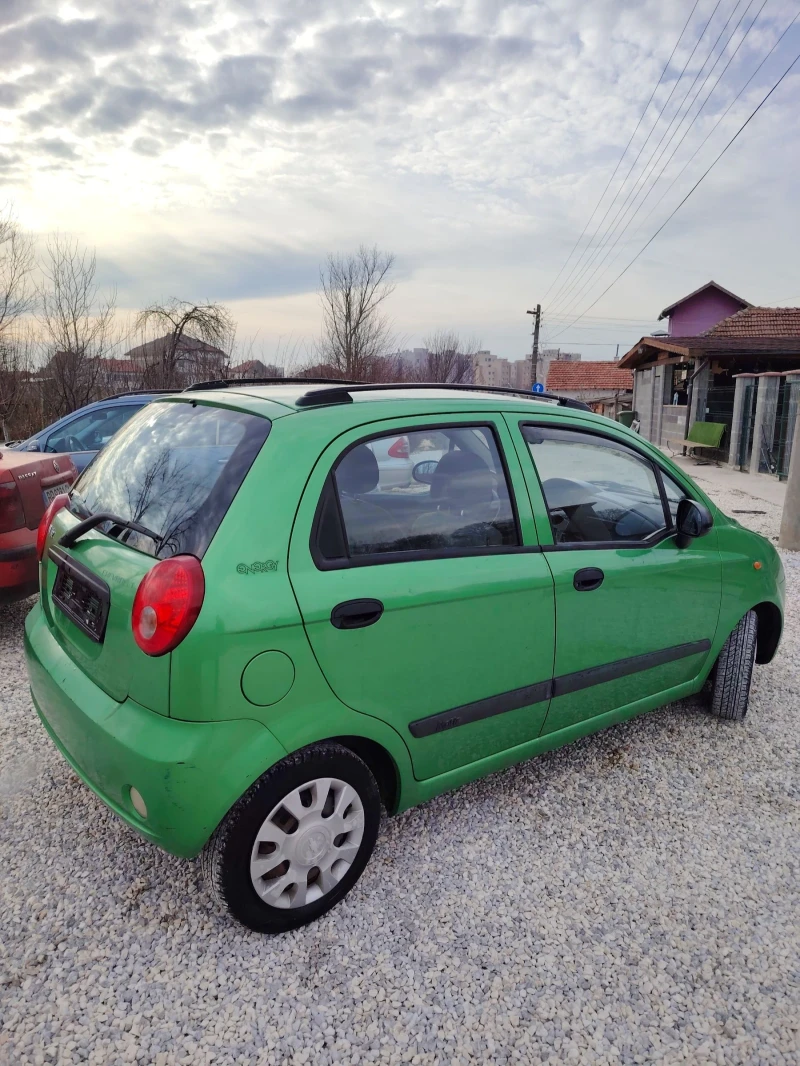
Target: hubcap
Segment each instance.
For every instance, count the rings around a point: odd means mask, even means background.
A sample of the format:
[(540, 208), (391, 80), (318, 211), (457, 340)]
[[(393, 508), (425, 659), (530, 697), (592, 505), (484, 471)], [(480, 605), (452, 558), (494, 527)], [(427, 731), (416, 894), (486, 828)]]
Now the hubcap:
[(342, 780), (322, 778), (312, 780), (289, 793), (275, 806), (258, 831), (251, 855), (250, 874), (254, 888), (264, 902), (277, 908), (296, 908), (314, 902), (332, 890), (349, 870), (359, 851), (364, 831), (364, 811), (362, 801), (354, 788)]

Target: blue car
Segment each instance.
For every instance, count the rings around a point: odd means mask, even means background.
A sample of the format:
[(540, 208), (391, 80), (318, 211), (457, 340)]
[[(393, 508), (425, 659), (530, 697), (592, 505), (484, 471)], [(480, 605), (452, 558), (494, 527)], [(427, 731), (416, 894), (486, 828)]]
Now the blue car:
[(115, 395), (80, 408), (63, 417), (15, 446), (15, 450), (34, 452), (57, 453), (69, 453), (78, 471), (82, 471), (95, 455), (126, 422), (155, 396), (171, 390), (154, 390), (145, 392), (132, 392)]

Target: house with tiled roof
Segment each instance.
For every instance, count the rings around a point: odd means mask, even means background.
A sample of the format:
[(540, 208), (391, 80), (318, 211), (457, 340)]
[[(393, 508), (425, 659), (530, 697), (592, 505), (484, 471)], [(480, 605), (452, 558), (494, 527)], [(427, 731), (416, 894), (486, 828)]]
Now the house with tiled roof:
[(594, 411), (616, 418), (620, 411), (630, 409), (633, 392), (633, 372), (627, 368), (621, 368), (619, 362), (585, 361), (566, 362), (551, 362), (549, 367), (545, 386), (547, 391), (582, 400), (590, 405)]
[(620, 359), (619, 366), (634, 372), (633, 407), (643, 435), (661, 446), (686, 436), (694, 422), (717, 422), (726, 426), (717, 458), (741, 469), (783, 476), (787, 475), (794, 421), (800, 397), (800, 308), (755, 306), (712, 281), (663, 310), (660, 317), (669, 320), (667, 329), (642, 338)]

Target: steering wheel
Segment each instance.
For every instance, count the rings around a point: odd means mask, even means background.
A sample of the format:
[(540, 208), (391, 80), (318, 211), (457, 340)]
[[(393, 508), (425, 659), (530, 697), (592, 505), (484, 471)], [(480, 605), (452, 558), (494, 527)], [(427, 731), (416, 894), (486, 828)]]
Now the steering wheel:
[(76, 435), (71, 434), (64, 437), (64, 450), (70, 452), (77, 452), (86, 450), (84, 445)]

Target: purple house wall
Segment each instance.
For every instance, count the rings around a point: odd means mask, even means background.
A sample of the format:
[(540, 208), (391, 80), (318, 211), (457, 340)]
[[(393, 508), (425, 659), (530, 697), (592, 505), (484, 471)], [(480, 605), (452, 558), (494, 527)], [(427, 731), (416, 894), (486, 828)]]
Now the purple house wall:
[(673, 336), (695, 336), (711, 328), (723, 319), (749, 306), (748, 302), (738, 297), (711, 281), (705, 286), (662, 311), (660, 318), (668, 317), (668, 333)]

